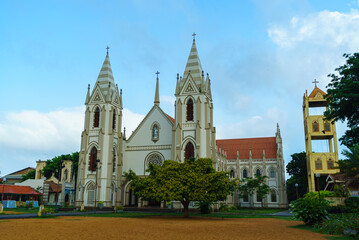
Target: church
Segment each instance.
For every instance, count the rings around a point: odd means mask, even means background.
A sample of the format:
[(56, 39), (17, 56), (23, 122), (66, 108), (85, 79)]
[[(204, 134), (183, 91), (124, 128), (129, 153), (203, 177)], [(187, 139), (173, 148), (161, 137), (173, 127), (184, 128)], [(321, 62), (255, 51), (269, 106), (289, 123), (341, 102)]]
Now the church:
[[(183, 76), (177, 74), (175, 94), (175, 116), (170, 116), (163, 111), (160, 106), (159, 89), (159, 79), (157, 74), (153, 106), (130, 136), (126, 136), (126, 131), (122, 127), (122, 112), (123, 108), (122, 91), (115, 82), (111, 67), (108, 51), (92, 91), (89, 84), (85, 102), (86, 108), (85, 112), (84, 129), (81, 136), (81, 142), (76, 193), (76, 205), (90, 207), (101, 201), (107, 207), (120, 205), (127, 206), (164, 206), (164, 202), (146, 201), (137, 198), (131, 188), (131, 183), (124, 178), (123, 173), (132, 169), (137, 175), (145, 177), (149, 163), (161, 165), (166, 159), (181, 162), (192, 157), (199, 158), (212, 158), (214, 168), (218, 171), (228, 171), (231, 178), (240, 178), (253, 177), (257, 174), (268, 176), (267, 183), (272, 190), (263, 201), (266, 207), (287, 207), (285, 180), (285, 169), (282, 148), (282, 140), (278, 124), (274, 137), (238, 139), (216, 139), (216, 129), (213, 125), (213, 102), (211, 90), (211, 80), (209, 74), (204, 74), (194, 38), (190, 52)], [(227, 203), (236, 205), (260, 207), (262, 200), (254, 195), (239, 199), (234, 193), (234, 196), (228, 196)]]

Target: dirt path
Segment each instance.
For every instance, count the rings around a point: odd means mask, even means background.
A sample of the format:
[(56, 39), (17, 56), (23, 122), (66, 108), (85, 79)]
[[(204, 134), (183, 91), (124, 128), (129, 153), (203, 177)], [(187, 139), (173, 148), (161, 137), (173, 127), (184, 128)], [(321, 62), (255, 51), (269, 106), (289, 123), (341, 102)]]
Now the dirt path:
[(122, 239), (120, 240), (135, 239), (158, 240), (165, 239), (192, 240), (204, 239), (206, 240), (219, 239), (223, 240), (228, 239), (244, 239), (248, 240), (273, 239), (297, 240), (302, 239), (324, 239), (323, 235), (300, 229), (288, 228), (290, 226), (301, 224), (300, 222), (267, 218), (257, 219), (228, 219), (206, 218), (194, 217), (187, 219), (180, 217), (162, 217), (140, 218), (108, 218), (86, 217), (61, 217), (52, 219), (16, 219), (0, 221), (1, 239), (35, 239), (40, 240), (45, 239), (58, 240), (71, 239), (75, 240), (90, 239)]

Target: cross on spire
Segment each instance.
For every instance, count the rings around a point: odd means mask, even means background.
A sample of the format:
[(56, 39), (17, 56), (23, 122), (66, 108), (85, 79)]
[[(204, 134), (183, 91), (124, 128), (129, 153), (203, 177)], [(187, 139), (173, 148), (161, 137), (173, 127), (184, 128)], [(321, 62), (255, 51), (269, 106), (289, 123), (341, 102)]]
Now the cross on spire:
[(108, 51), (110, 47), (108, 46), (106, 47), (107, 53), (108, 55)]
[(193, 37), (193, 41), (195, 41), (195, 36), (197, 35), (194, 31), (192, 35)]
[(312, 83), (314, 83), (316, 88), (317, 84), (318, 83), (320, 82), (315, 79)]
[(158, 75), (161, 73), (157, 71), (155, 74), (157, 75), (157, 77), (158, 79)]

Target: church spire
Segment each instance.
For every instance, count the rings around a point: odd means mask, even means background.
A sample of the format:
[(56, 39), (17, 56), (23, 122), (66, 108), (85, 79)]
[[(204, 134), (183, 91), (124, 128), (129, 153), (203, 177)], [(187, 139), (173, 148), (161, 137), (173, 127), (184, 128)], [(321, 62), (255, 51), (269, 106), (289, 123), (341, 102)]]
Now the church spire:
[[(188, 59), (185, 70), (183, 76), (183, 80), (184, 78), (185, 80), (190, 73), (192, 77), (198, 86), (200, 86), (201, 82), (202, 67), (200, 61), (197, 50), (195, 42), (195, 38), (193, 38), (193, 41), (192, 45)], [(197, 34), (193, 34), (194, 37)]]
[(85, 104), (88, 104), (90, 99), (90, 84), (88, 84), (88, 89), (86, 99)]
[(155, 93), (154, 104), (158, 106), (159, 106), (160, 102), (159, 95), (159, 80), (158, 75), (161, 73), (157, 71), (156, 73), (157, 77), (156, 80), (156, 88)]
[(106, 47), (107, 51), (105, 59), (103, 63), (103, 65), (97, 79), (97, 83), (102, 84), (107, 84), (105, 85), (107, 88), (108, 82), (111, 82), (114, 86), (114, 79), (112, 71), (110, 62), (109, 57), (108, 51), (109, 47)]

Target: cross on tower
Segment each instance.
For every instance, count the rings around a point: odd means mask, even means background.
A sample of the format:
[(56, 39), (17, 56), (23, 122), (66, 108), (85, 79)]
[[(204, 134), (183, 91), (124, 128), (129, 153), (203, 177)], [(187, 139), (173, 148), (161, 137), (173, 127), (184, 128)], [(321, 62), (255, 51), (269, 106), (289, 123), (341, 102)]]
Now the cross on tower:
[(106, 47), (107, 51), (107, 55), (108, 53), (108, 51), (110, 47), (108, 46)]
[(320, 82), (315, 79), (312, 83), (314, 83), (316, 88), (317, 84), (318, 83)]
[(197, 35), (194, 31), (192, 35), (193, 37), (193, 41), (195, 41), (195, 36)]
[(157, 71), (155, 74), (157, 75), (157, 77), (158, 79), (158, 75), (161, 73)]

